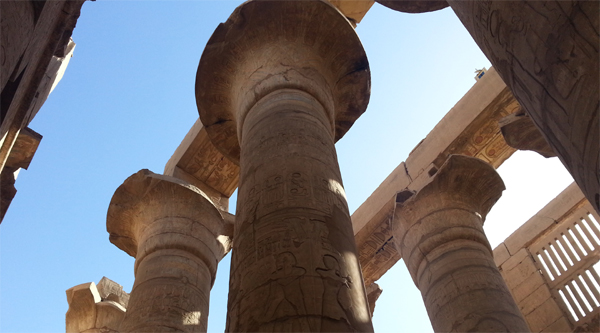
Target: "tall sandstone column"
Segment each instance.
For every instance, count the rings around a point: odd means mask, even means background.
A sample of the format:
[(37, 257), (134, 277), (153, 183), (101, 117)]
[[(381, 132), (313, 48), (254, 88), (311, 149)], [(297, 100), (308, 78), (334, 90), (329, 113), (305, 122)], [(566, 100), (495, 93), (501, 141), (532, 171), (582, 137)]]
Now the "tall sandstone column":
[(492, 166), (476, 158), (458, 155), (451, 155), (429, 184), (416, 193), (405, 191), (398, 193), (396, 210), (394, 216), (394, 233), (395, 245), (401, 254), (415, 283), (420, 290), (433, 327), (436, 332), (528, 332), (528, 327), (494, 262), (492, 250), (483, 230), (484, 218), (504, 190), (504, 184)]
[(109, 206), (107, 217), (107, 228), (112, 243), (135, 258), (135, 279), (126, 313), (119, 332), (206, 332), (209, 306), (209, 294), (214, 282), (218, 263), (229, 250), (229, 238), (223, 235), (224, 221), (219, 211), (207, 197), (197, 188), (172, 177), (155, 174), (147, 170), (142, 170), (127, 179), (116, 191)]
[(454, 0), (447, 1), (522, 106), (529, 115), (597, 211), (600, 212), (600, 171), (599, 64), (600, 37), (599, 32), (599, 1), (532, 1), (526, 0), (508, 1)]
[(357, 255), (355, 243), (334, 145), (366, 108), (370, 92), (370, 77), (366, 55), (352, 25), (327, 1), (249, 1), (238, 7), (228, 20), (217, 28), (207, 45), (200, 62), (196, 82), (196, 94), (200, 117), (216, 147), (231, 159), (239, 162), (241, 168), (237, 207), (226, 331), (232, 332), (368, 332), (373, 330)]

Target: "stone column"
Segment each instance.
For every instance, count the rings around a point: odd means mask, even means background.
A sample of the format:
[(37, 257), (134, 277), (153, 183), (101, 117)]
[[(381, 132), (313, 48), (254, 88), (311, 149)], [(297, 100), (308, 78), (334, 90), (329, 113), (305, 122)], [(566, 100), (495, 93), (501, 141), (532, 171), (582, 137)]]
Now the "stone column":
[(112, 243), (135, 258), (135, 281), (131, 292), (126, 314), (119, 332), (170, 332), (174, 330), (184, 332), (206, 332), (209, 306), (209, 294), (214, 282), (218, 263), (229, 249), (229, 238), (223, 235), (224, 221), (219, 211), (199, 189), (175, 178), (156, 174), (146, 170), (142, 170), (127, 179), (116, 191), (109, 206), (107, 217), (107, 228)]
[(599, 50), (600, 46), (599, 27), (599, 1), (531, 1), (527, 0), (509, 1), (447, 0), (451, 7), (527, 113), (585, 194), (596, 210), (600, 212), (600, 170), (599, 81)]
[(494, 262), (492, 250), (483, 230), (484, 218), (505, 188), (500, 177), (490, 165), (476, 158), (458, 155), (451, 155), (430, 182), (414, 195), (410, 190), (398, 193), (396, 210), (394, 216), (394, 235), (395, 245), (401, 254), (415, 283), (420, 290), (435, 332), (524, 332), (530, 331)]
[(352, 25), (327, 1), (308, 1), (248, 2), (237, 8), (228, 21), (218, 27), (208, 43), (199, 65), (196, 86), (197, 101), (201, 119), (216, 147), (241, 165), (228, 307), (227, 332), (364, 332), (373, 331), (351, 224), (334, 145), (366, 108), (369, 95), (369, 71), (366, 56)]

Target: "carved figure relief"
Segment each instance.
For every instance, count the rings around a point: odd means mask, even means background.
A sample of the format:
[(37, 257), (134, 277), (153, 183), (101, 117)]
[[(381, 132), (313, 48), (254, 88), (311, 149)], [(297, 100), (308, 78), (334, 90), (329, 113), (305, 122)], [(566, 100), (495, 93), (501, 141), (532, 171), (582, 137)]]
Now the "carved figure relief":
[(300, 278), (306, 274), (306, 269), (298, 266), (296, 258), (292, 252), (282, 252), (276, 256), (276, 270), (271, 273), (270, 280), (270, 288), (265, 311), (265, 321), (270, 321), (278, 317), (304, 315), (306, 314), (306, 310), (302, 294), (298, 292), (300, 289)]
[(336, 320), (340, 320), (342, 319), (349, 324), (348, 318), (346, 313), (352, 306), (349, 293), (352, 283), (350, 276), (343, 273), (342, 272), (337, 258), (331, 255), (323, 255), (323, 262), (326, 268), (317, 268), (316, 271), (323, 279), (324, 288), (323, 301), (323, 315)]

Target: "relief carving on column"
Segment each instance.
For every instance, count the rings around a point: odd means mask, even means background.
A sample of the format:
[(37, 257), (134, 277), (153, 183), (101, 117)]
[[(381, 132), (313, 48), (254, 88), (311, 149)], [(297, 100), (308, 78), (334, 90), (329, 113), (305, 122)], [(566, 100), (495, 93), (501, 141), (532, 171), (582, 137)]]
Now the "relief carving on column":
[(228, 227), (223, 215), (201, 190), (177, 178), (155, 174), (147, 170), (141, 170), (125, 181), (114, 194), (107, 213), (107, 229), (112, 243), (135, 258), (135, 280), (127, 310), (120, 328), (120, 332), (156, 331), (176, 329), (185, 332), (207, 332), (210, 289), (214, 282), (218, 263), (230, 249), (231, 243), (228, 233)]

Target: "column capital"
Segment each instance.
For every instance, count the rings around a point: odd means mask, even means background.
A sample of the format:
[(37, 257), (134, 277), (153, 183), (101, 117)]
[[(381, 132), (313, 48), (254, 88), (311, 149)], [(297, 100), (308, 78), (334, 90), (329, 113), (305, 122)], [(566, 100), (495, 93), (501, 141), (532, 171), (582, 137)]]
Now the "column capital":
[(483, 224), (487, 214), (506, 188), (502, 179), (493, 167), (480, 159), (463, 155), (450, 155), (440, 169), (433, 175), (431, 181), (416, 193), (406, 190), (399, 192), (396, 197), (396, 211), (401, 210), (402, 214), (395, 214), (398, 218), (413, 221), (429, 213), (450, 208), (469, 210), (479, 216)]
[(527, 332), (528, 328), (503, 279), (494, 262), (493, 253), (483, 229), (483, 220), (494, 203), (500, 198), (504, 185), (500, 177), (490, 165), (476, 158), (459, 155), (451, 155), (430, 182), (415, 194), (407, 191), (398, 193), (394, 221), (394, 244), (401, 254), (414, 282), (421, 292), (433, 327), (436, 332)]
[(219, 25), (208, 42), (201, 58), (196, 77), (196, 100), (201, 120), (215, 146), (229, 159), (239, 164), (240, 147), (238, 138), (245, 116), (255, 103), (273, 91), (287, 88), (305, 91), (319, 101), (328, 112), (331, 128), (336, 140), (340, 139), (366, 109), (370, 95), (370, 72), (367, 57), (360, 41), (350, 22), (328, 1), (312, 0), (308, 1), (249, 1), (238, 7), (226, 22)]
[(436, 11), (445, 8), (450, 5), (444, 0), (400, 0), (402, 1), (394, 0), (374, 0), (384, 6), (397, 11), (407, 13), (420, 13)]
[[(137, 246), (142, 243), (141, 237), (145, 230), (154, 222), (174, 217), (186, 221), (176, 226), (174, 222), (168, 222), (167, 228), (187, 228), (184, 234), (191, 237), (190, 242), (197, 238), (207, 230), (217, 239), (219, 235), (224, 235), (225, 223), (222, 214), (201, 190), (177, 178), (153, 173), (147, 169), (143, 169), (129, 177), (115, 192), (111, 200), (107, 214), (107, 230), (110, 235), (109, 240), (120, 249), (139, 260), (141, 251), (147, 253), (152, 250), (146, 246), (143, 250)], [(229, 241), (228, 237), (224, 237), (220, 243), (223, 253), (215, 253), (218, 261), (229, 249)], [(187, 237), (180, 237), (173, 241), (185, 242)], [(161, 247), (159, 243), (153, 246)], [(195, 225), (202, 224), (202, 228)]]

